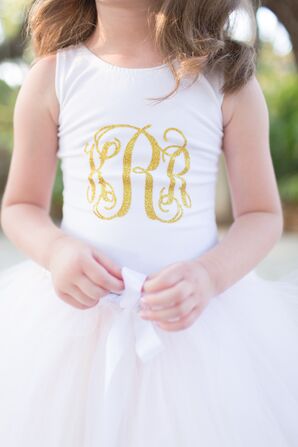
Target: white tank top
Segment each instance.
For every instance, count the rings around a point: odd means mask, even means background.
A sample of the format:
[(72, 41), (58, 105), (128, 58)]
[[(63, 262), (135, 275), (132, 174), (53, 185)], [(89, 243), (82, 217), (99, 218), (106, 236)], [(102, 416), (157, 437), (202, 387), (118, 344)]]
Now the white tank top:
[(103, 251), (121, 266), (125, 265), (148, 274), (174, 262), (195, 258), (217, 243), (218, 237), (215, 215), (215, 196), (219, 157), (222, 147), (223, 127), (221, 106), (223, 98), (220, 88), (222, 81), (221, 75), (201, 75), (191, 87), (189, 80), (184, 79), (175, 95), (161, 102), (151, 101), (147, 98), (164, 96), (172, 90), (175, 84), (171, 70), (165, 65), (147, 68), (131, 68), (114, 65), (98, 57), (82, 43), (57, 50), (56, 75), (56, 91), (60, 106), (57, 156), (61, 161), (63, 176), (63, 216), (61, 227), (65, 231), (90, 243)]

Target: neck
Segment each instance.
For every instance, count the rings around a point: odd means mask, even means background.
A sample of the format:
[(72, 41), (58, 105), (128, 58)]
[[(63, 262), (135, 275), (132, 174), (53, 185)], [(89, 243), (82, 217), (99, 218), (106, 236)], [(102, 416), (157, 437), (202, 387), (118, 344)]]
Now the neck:
[(120, 53), (130, 55), (137, 54), (141, 51), (147, 50), (153, 47), (153, 40), (151, 37), (151, 28), (148, 20), (149, 16), (149, 9), (152, 5), (152, 0), (96, 0), (98, 16), (98, 21), (97, 26), (90, 40), (90, 44), (95, 48), (107, 50), (115, 50)]

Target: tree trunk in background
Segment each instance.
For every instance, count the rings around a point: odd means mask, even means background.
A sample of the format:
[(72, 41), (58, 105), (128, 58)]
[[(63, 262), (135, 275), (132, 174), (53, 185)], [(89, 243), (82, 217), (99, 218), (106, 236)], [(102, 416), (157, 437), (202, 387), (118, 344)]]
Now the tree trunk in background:
[(216, 204), (215, 204), (217, 223), (220, 225), (229, 225), (233, 222), (233, 217), (231, 203), (229, 187), (228, 182), (226, 166), (225, 161), (223, 154), (221, 154), (219, 160), (218, 175), (216, 189)]
[(295, 57), (297, 68), (298, 66), (298, 0), (262, 0), (262, 6), (269, 8), (277, 17), (279, 20), (285, 27), (289, 33), (292, 42), (294, 55)]
[(5, 60), (9, 60), (22, 57), (27, 44), (24, 33), (24, 24), (22, 24), (18, 31), (16, 35), (8, 39), (5, 39), (3, 42), (0, 46), (0, 62), (4, 61)]

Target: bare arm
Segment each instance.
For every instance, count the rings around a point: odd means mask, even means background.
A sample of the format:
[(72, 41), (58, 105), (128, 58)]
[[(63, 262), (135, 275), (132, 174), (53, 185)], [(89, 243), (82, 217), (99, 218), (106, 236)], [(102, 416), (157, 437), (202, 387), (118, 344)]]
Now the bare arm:
[(227, 169), (234, 217), (234, 221), (224, 238), (213, 248), (198, 258), (197, 262), (206, 268), (212, 279), (217, 293), (221, 293), (257, 265), (266, 255), (282, 235), (283, 227), (283, 220), (282, 209), (270, 152), (269, 137), (269, 115), (264, 95), (255, 76), (249, 83), (236, 94), (225, 97), (223, 104), (224, 130), (223, 150)]
[(1, 223), (6, 236), (29, 257), (51, 272), (54, 289), (60, 298), (72, 306), (82, 309), (86, 309), (97, 304), (100, 298), (112, 291), (118, 292), (123, 289), (120, 267), (97, 249), (76, 238), (72, 237), (56, 226), (49, 215), (53, 184), (55, 179), (57, 160), (56, 152), (57, 146), (57, 129), (59, 106), (55, 88), (56, 55), (51, 55), (43, 58), (32, 67), (23, 83), (17, 98), (14, 111), (14, 146), (8, 179), (2, 203)]
[(28, 256), (43, 266), (47, 267), (49, 248), (56, 239), (64, 235), (63, 231), (54, 224), (49, 215), (52, 190), (56, 172), (57, 124), (59, 105), (54, 91), (55, 56), (47, 56), (31, 67), (22, 85), (17, 98), (14, 111), (14, 145), (7, 183), (3, 198), (1, 209), (1, 222), (4, 233), (16, 246)]
[(140, 314), (142, 318), (156, 321), (161, 328), (170, 331), (180, 330), (189, 327), (199, 316), (212, 298), (226, 290), (252, 269), (268, 252), (280, 237), (283, 229), (283, 215), (269, 147), (269, 123), (267, 105), (258, 81), (255, 77), (238, 92), (225, 97), (223, 103), (224, 136), (223, 147), (231, 193), (234, 221), (224, 238), (212, 248), (196, 258), (188, 261), (174, 263), (159, 271), (148, 276), (143, 287), (144, 294), (142, 301), (145, 307)]

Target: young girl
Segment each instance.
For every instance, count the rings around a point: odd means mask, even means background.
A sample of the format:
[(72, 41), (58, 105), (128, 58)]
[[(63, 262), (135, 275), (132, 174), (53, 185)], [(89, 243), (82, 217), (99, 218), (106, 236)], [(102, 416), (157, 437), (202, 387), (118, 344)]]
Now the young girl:
[[(228, 17), (242, 3), (230, 0), (96, 0), (74, 1), (46, 0), (33, 2), (27, 21), (38, 60), (32, 66), (19, 92), (14, 111), (14, 149), (0, 217), (5, 235), (29, 256), (0, 274), (0, 446), (13, 447), (293, 447), (298, 445), (298, 271), (284, 280), (268, 281), (258, 276), (254, 269), (281, 237), (283, 229), (282, 211), (269, 148), (267, 107), (255, 73), (255, 55), (252, 46), (231, 39)], [(215, 217), (215, 191), (220, 153), (224, 152), (233, 204), (234, 221), (225, 237), (219, 241)], [(64, 188), (63, 219), (58, 228), (48, 216), (57, 158), (62, 162)]]

